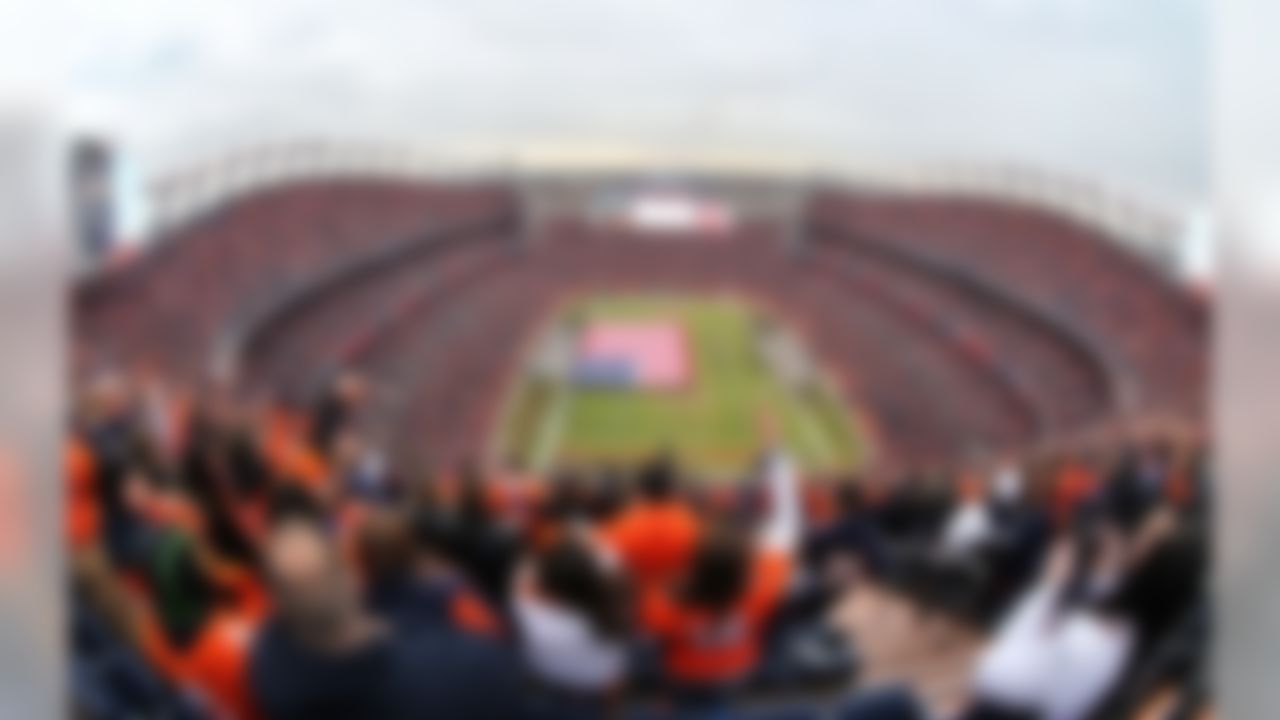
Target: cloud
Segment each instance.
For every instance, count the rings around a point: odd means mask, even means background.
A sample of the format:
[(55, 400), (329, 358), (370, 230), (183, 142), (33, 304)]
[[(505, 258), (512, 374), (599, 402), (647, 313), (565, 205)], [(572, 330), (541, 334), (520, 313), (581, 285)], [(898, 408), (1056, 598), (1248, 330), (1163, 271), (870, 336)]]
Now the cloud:
[(1085, 172), (1162, 196), (1188, 199), (1205, 194), (1205, 55), (1201, 0), (811, 0), (647, 0), (550, 0), (539, 2), (386, 0), (377, 3), (340, 0), (261, 2), (238, 0), (177, 4), (151, 0), (19, 0), (0, 50), (0, 67), (18, 68), (12, 78), (41, 88), (62, 103), (74, 125), (107, 131), (148, 175), (255, 140), (303, 135), (367, 136), (413, 139), (437, 145), (586, 141), (805, 154), (854, 162), (866, 154), (1013, 159)]

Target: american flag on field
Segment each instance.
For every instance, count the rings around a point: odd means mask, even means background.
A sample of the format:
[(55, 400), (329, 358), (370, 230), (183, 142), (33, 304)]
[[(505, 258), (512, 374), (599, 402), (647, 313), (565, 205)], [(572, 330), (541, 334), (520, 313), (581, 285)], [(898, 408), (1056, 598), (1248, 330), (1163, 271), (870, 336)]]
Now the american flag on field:
[(684, 386), (693, 374), (685, 330), (679, 323), (668, 321), (598, 321), (589, 324), (581, 334), (573, 369), (573, 380), (580, 385), (615, 388), (670, 389)]

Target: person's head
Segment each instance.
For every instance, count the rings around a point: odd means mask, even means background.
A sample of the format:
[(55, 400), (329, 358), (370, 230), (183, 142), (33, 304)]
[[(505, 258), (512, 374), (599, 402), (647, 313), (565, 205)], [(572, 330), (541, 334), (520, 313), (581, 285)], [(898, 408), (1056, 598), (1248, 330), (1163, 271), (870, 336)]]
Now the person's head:
[(539, 590), (554, 602), (571, 608), (588, 618), (594, 629), (602, 635), (617, 636), (625, 632), (625, 616), (620, 588), (614, 577), (610, 575), (588, 545), (571, 532), (563, 536), (538, 556), (535, 561), (536, 582)]
[(363, 404), (369, 393), (368, 383), (364, 377), (354, 370), (344, 369), (338, 373), (331, 387), (332, 397), (344, 407), (353, 410)]
[(197, 421), (208, 429), (221, 431), (235, 426), (245, 418), (246, 410), (237, 400), (230, 384), (219, 379), (209, 378), (200, 384), (195, 399), (195, 413)]
[(591, 518), (597, 522), (606, 522), (617, 515), (622, 509), (626, 501), (626, 494), (622, 479), (616, 468), (606, 467), (599, 470), (596, 476), (591, 495), (589, 511)]
[(468, 460), (461, 465), (458, 472), (459, 486), (458, 508), (461, 516), (467, 521), (479, 525), (487, 523), (489, 519), (489, 512), (488, 497), (486, 491), (488, 486), (481, 466), (473, 460)]
[(325, 510), (322, 504), (300, 482), (286, 480), (271, 490), (267, 505), (268, 515), (273, 524), (278, 524), (291, 519), (298, 519), (319, 524), (323, 522)]
[(868, 503), (866, 496), (865, 484), (861, 479), (854, 477), (843, 481), (836, 487), (836, 503), (841, 516), (852, 519), (860, 516), (866, 511)]
[(744, 592), (749, 576), (751, 560), (751, 546), (747, 537), (737, 528), (722, 524), (708, 529), (699, 540), (690, 566), (682, 584), (682, 597), (687, 604), (713, 611), (722, 611), (732, 605)]
[(285, 627), (300, 641), (307, 644), (322, 646), (335, 642), (360, 619), (362, 612), (356, 583), (343, 563), (336, 545), (319, 523), (300, 515), (290, 515), (273, 526), (267, 541), (264, 555), (266, 576), (273, 596), (276, 615)]
[(980, 477), (972, 471), (963, 471), (955, 479), (955, 499), (961, 503), (978, 503), (984, 500), (986, 493), (986, 489)]
[(114, 369), (98, 370), (89, 380), (83, 394), (82, 408), (81, 416), (91, 425), (107, 423), (119, 420), (130, 412), (133, 400), (131, 387), (124, 375)]
[(122, 497), (126, 507), (135, 512), (144, 512), (146, 507), (152, 503), (155, 497), (171, 488), (171, 483), (164, 482), (163, 477), (153, 472), (142, 464), (133, 463), (125, 466), (121, 475)]
[(411, 504), (416, 508), (440, 508), (447, 504), (445, 500), (440, 479), (429, 463), (424, 463), (423, 467), (427, 469), (415, 475), (408, 489), (408, 497)]
[(542, 507), (542, 514), (550, 519), (561, 521), (579, 517), (585, 517), (589, 511), (589, 498), (585, 481), (580, 473), (573, 469), (562, 469), (553, 476), (549, 490)]
[(1016, 504), (1023, 500), (1025, 483), (1023, 472), (1016, 462), (1010, 459), (1002, 462), (995, 469), (990, 481), (992, 497), (998, 502), (1008, 505)]
[(353, 472), (365, 458), (368, 450), (365, 440), (357, 430), (351, 427), (343, 427), (336, 433), (331, 445), (331, 454), (334, 466), (344, 472)]
[(679, 483), (677, 470), (675, 464), (669, 457), (661, 456), (652, 460), (641, 469), (637, 483), (639, 494), (642, 498), (651, 501), (658, 501), (671, 499), (676, 495)]
[(412, 552), (415, 566), (421, 570), (432, 570), (453, 565), (461, 554), (459, 546), (463, 520), (454, 512), (438, 506), (420, 506), (413, 514), (411, 522)]
[(397, 509), (372, 506), (359, 527), (357, 538), (360, 564), (369, 580), (375, 583), (403, 576), (408, 572), (413, 554), (413, 537), (411, 524), (405, 513)]

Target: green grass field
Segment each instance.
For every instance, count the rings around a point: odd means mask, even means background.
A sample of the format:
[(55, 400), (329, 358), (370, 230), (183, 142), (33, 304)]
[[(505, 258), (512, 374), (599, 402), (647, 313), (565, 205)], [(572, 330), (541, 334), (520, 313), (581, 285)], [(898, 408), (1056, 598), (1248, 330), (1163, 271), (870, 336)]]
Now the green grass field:
[(693, 383), (677, 391), (587, 389), (528, 374), (512, 400), (499, 438), (502, 455), (530, 468), (544, 469), (553, 465), (637, 460), (664, 450), (673, 451), (685, 467), (708, 478), (731, 476), (747, 468), (758, 452), (757, 425), (762, 411), (774, 413), (781, 425), (785, 443), (808, 470), (825, 472), (852, 469), (862, 461), (863, 447), (844, 404), (817, 379), (801, 388), (788, 389), (761, 355), (754, 338), (759, 319), (751, 306), (728, 296), (609, 295), (593, 297), (564, 310), (561, 319), (668, 319), (684, 324), (694, 357)]

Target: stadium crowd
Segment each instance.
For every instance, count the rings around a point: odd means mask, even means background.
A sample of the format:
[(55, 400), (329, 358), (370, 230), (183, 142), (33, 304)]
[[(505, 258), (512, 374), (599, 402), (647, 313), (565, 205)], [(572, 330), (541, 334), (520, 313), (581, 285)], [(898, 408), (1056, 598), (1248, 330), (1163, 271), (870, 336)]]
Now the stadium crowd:
[(888, 592), (911, 603), (925, 633), (933, 617), (957, 618), (984, 630), (986, 638), (956, 717), (972, 720), (1077, 720), (1126, 717), (1158, 689), (1179, 685), (1190, 710), (1202, 701), (1208, 500), (1204, 442), (1190, 433), (1121, 432), (1024, 456), (976, 459), (958, 468), (923, 467), (889, 474), (803, 480), (762, 417), (760, 463), (737, 484), (689, 483), (673, 460), (659, 457), (637, 468), (571, 468), (544, 478), (471, 464), (422, 474), (388, 464), (361, 432), (368, 382), (355, 373), (339, 372), (312, 398), (253, 397), (216, 381), (191, 390), (144, 373), (98, 370), (79, 383), (65, 453), (73, 594), (73, 702), (82, 717), (301, 718), (543, 718), (664, 717), (909, 719), (938, 717), (909, 685), (858, 686), (858, 640), (833, 622), (834, 610), (862, 592)]
[(1206, 396), (1203, 391), (1206, 357), (1202, 350), (1208, 327), (1205, 303), (1095, 230), (1064, 217), (1017, 204), (965, 198), (927, 199), (831, 192), (816, 200), (814, 219), (871, 246), (893, 248), (894, 255), (924, 256), (976, 276), (991, 274), (1029, 303), (1045, 308), (1097, 338), (1122, 367), (1132, 368), (1140, 377), (1136, 401), (1149, 408), (1203, 413)]

